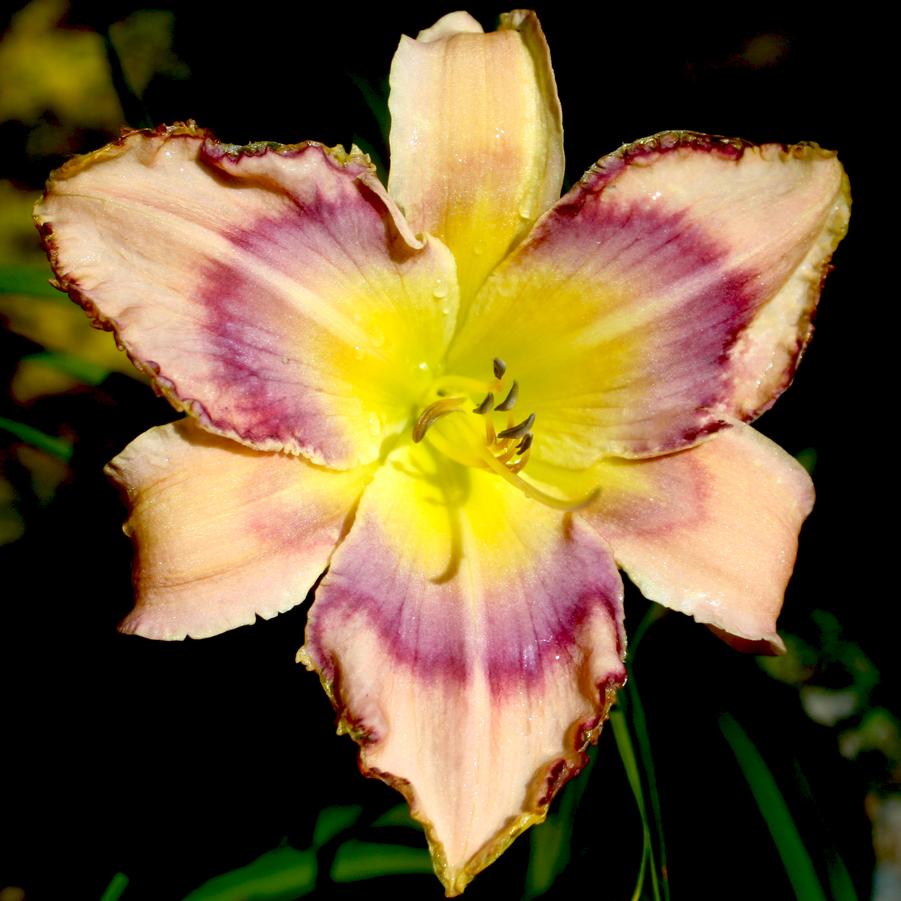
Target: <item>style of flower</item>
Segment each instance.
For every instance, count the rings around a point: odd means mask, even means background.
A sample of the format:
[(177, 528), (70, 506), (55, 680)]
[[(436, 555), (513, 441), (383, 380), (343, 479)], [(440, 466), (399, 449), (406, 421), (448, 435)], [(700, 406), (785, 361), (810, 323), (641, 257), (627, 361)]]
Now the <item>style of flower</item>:
[(190, 123), (131, 133), (55, 172), (35, 214), (61, 287), (106, 328), (185, 418), (141, 435), (108, 466), (130, 499), (137, 604), (121, 629), (162, 640), (209, 636), (298, 605), (321, 576), (299, 660), (318, 672), (346, 730), (361, 746), (361, 768), (401, 790), (426, 831), (438, 875), (452, 896), (544, 813), (555, 792), (582, 767), (625, 675), (621, 566), (650, 599), (692, 615), (734, 641), (781, 647), (775, 623), (813, 491), (804, 469), (746, 423), (771, 405), (788, 383), (811, 331), (811, 312), (848, 215), (848, 185), (835, 155), (813, 145), (763, 146), (678, 131), (642, 140), (601, 159), (562, 200), (563, 151), (560, 111), (547, 47), (534, 13), (516, 11), (490, 35), (462, 11), (400, 44), (391, 70), (391, 174), (386, 192), (365, 154), (315, 144), (230, 146)]

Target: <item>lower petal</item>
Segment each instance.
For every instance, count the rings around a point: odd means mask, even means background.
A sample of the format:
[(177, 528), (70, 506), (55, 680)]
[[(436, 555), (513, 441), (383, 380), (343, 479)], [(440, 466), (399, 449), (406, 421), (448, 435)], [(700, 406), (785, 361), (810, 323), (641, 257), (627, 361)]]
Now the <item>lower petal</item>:
[(617, 561), (645, 596), (746, 642), (768, 644), (775, 651), (784, 649), (775, 626), (796, 555), (798, 531), (813, 505), (813, 486), (805, 470), (783, 450), (747, 425), (738, 424), (688, 451), (645, 461), (607, 461), (592, 470), (601, 489), (598, 501), (580, 516), (611, 544)]
[(121, 625), (122, 631), (160, 639), (202, 638), (281, 613), (302, 602), (325, 566), (342, 533), (346, 519), (370, 475), (371, 467), (339, 473), (312, 466), (296, 456), (257, 452), (199, 429), (190, 419), (144, 432), (107, 466), (107, 473), (124, 488), (131, 510), (125, 529), (136, 544), (134, 575), (137, 604)]
[(621, 582), (605, 543), (579, 521), (532, 501), (491, 474), (451, 464), (422, 447), (400, 450), (376, 476), (361, 503), (352, 531), (335, 556), (312, 609), (301, 659), (317, 670), (340, 715), (340, 728), (360, 742), (362, 770), (395, 786), (408, 798), (414, 816), (425, 824), (436, 870), (450, 895), (456, 894), (531, 824), (542, 821), (555, 791), (585, 764), (584, 746), (596, 737), (616, 688), (624, 681)]

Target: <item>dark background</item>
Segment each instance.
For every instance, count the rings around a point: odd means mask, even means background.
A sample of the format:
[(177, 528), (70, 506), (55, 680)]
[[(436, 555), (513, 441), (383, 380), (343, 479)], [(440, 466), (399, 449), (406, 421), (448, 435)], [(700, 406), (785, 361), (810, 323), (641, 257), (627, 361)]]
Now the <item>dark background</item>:
[[(667, 129), (689, 129), (765, 141), (814, 141), (837, 150), (849, 173), (855, 201), (849, 236), (840, 248), (823, 297), (815, 338), (791, 390), (757, 426), (793, 454), (814, 448), (818, 504), (806, 527), (780, 627), (805, 642), (780, 679), (685, 618), (670, 614), (650, 629), (633, 664), (647, 709), (668, 846), (673, 898), (793, 898), (775, 847), (717, 722), (724, 710), (741, 722), (775, 775), (824, 882), (834, 850), (843, 857), (860, 898), (869, 897), (875, 867), (871, 822), (897, 789), (897, 743), (873, 741), (857, 754), (844, 735), (866, 735), (867, 716), (885, 705), (897, 678), (895, 631), (886, 625), (897, 595), (881, 578), (888, 541), (879, 537), (871, 499), (892, 484), (884, 413), (892, 407), (878, 400), (878, 348), (886, 286), (864, 258), (879, 229), (878, 205), (890, 167), (861, 101), (882, 92), (878, 45), (863, 15), (795, 17), (776, 7), (681, 6), (664, 14), (636, 6), (537, 4), (556, 70), (566, 132), (567, 184), (619, 144)], [(100, 472), (104, 463), (140, 432), (175, 416), (146, 386), (115, 372), (99, 384), (20, 403), (4, 394), (2, 414), (69, 437), (75, 450), (65, 478), (49, 499), (36, 498), (14, 439), (4, 434), (2, 459), (26, 529), (0, 550), (4, 589), (2, 634), (4, 775), (0, 799), (4, 832), (0, 886), (23, 886), (29, 899), (98, 899), (116, 871), (128, 874), (126, 901), (177, 899), (213, 875), (245, 863), (284, 840), (307, 848), (319, 809), (336, 804), (365, 804), (355, 837), (378, 838), (366, 824), (398, 800), (387, 787), (360, 777), (351, 740), (334, 736), (334, 715), (315, 678), (293, 662), (303, 636), (306, 607), (214, 639), (168, 644), (119, 635), (114, 626), (131, 606), (129, 544), (119, 530), (124, 511)], [(223, 5), (156, 3), (173, 14), (172, 52), (184, 66), (154, 76), (143, 92), (143, 107), (153, 123), (192, 118), (227, 142), (319, 140), (329, 145), (363, 139), (387, 161), (379, 124), (360, 84), (382, 93), (397, 38), (425, 27), (453, 7), (420, 2), (414, 12), (351, 5), (248, 4), (231, 13)], [(586, 893), (602, 900), (631, 898), (641, 846), (640, 824), (611, 735), (606, 734), (575, 820), (571, 863), (547, 897)], [(48, 111), (37, 119), (0, 121), (0, 175), (33, 192), (66, 154), (94, 149), (115, 134), (113, 126), (72, 123)], [(466, 890), (469, 900), (520, 897), (530, 848), (525, 837)], [(832, 726), (809, 718), (801, 701), (809, 688), (856, 692), (855, 707)], [(58, 27), (103, 30), (143, 5), (74, 3)], [(441, 888), (431, 875), (380, 879), (380, 887), (403, 896), (440, 898)], [(3, 334), (2, 372), (7, 383), (32, 344), (12, 331)], [(378, 883), (331, 884), (325, 863), (317, 897), (361, 897)], [(634, 627), (648, 606), (633, 590), (627, 600), (628, 625)], [(489, 29), (503, 7), (470, 4), (469, 9)], [(39, 128), (57, 129), (57, 143), (33, 139)], [(143, 111), (135, 104), (124, 114), (137, 126)], [(0, 16), (7, 28), (18, 3)]]

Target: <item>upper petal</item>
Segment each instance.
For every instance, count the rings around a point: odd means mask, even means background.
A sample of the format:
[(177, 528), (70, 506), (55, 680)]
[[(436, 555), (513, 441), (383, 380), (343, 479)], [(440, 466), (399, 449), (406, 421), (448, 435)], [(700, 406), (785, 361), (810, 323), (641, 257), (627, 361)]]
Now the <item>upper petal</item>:
[(604, 454), (642, 457), (679, 449), (720, 428), (732, 415), (747, 419), (772, 402), (785, 387), (811, 330), (810, 319), (831, 253), (845, 231), (848, 215), (847, 181), (835, 155), (811, 145), (761, 147), (684, 133), (661, 135), (625, 148), (599, 162), (536, 226), (529, 238), (494, 272), (474, 302), (449, 354), (453, 371), (478, 372), (487, 345), (517, 373), (522, 407), (536, 412), (534, 455), (581, 468)]
[(559, 198), (564, 169), (561, 113), (547, 45), (535, 14), (520, 10), (501, 16), (499, 31), (485, 35), (477, 22), (466, 13), (451, 13), (413, 40), (403, 36), (391, 68), (391, 163), (389, 190), (405, 212), (414, 229), (438, 235), (456, 255), (463, 299), (470, 298), (488, 273), (528, 229), (533, 221)]
[(241, 149), (219, 144), (205, 132), (187, 126), (130, 134), (92, 155), (75, 159), (54, 174), (36, 214), (61, 285), (103, 326), (114, 329), (121, 344), (175, 405), (199, 419), (206, 428), (258, 448), (299, 452), (318, 462), (343, 468), (376, 458), (384, 438), (400, 428), (446, 346), (457, 308), (453, 258), (437, 241), (417, 241), (361, 156), (310, 144), (285, 147), (262, 145)]
[(697, 447), (655, 459), (635, 461), (605, 460), (592, 469), (591, 480), (601, 487), (597, 502), (578, 515), (610, 543), (617, 561), (645, 596), (748, 642), (769, 644), (775, 651), (784, 648), (775, 626), (796, 555), (799, 529), (813, 506), (814, 493), (809, 475), (790, 455), (749, 426), (738, 423)]
[(363, 772), (382, 778), (406, 794), (414, 815), (426, 825), (437, 873), (450, 894), (456, 894), (527, 826), (541, 821), (557, 788), (584, 765), (584, 745), (596, 735), (616, 686), (624, 680), (620, 579), (604, 542), (582, 523), (533, 501), (488, 472), (462, 468), (420, 446), (398, 450), (374, 477), (361, 502), (352, 530), (334, 556), (310, 614), (303, 660), (317, 669), (341, 716), (341, 727), (360, 743)]
[(143, 433), (107, 466), (107, 472), (124, 490), (131, 510), (125, 529), (135, 542), (134, 578), (137, 604), (120, 629), (159, 639), (202, 638), (281, 613), (302, 602), (324, 569), (358, 497), (371, 475), (371, 466), (338, 473), (311, 465), (298, 456), (258, 452), (201, 430), (190, 418)]

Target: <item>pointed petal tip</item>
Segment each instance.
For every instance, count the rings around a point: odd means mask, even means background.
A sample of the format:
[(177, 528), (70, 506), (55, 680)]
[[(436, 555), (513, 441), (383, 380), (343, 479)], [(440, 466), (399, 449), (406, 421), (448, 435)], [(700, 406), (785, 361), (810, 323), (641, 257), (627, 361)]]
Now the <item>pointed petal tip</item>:
[(747, 654), (766, 656), (783, 656), (787, 651), (784, 642), (777, 632), (773, 632), (758, 638), (752, 638), (736, 635), (712, 623), (703, 623), (708, 630), (736, 651)]
[(488, 273), (525, 234), (533, 221), (558, 199), (563, 176), (562, 116), (547, 44), (535, 15), (518, 11), (501, 17), (499, 30), (484, 34), (479, 24), (466, 13), (452, 13), (414, 39), (402, 38), (392, 64), (390, 80), (391, 146), (390, 192), (400, 203), (415, 230), (434, 233), (454, 251), (463, 297), (471, 297)]
[(321, 685), (337, 712), (336, 731), (338, 735), (348, 735), (359, 745), (358, 766), (363, 776), (380, 780), (400, 793), (408, 804), (412, 818), (421, 824), (426, 838), (435, 874), (444, 887), (446, 897), (459, 897), (476, 876), (500, 857), (523, 832), (545, 821), (549, 806), (560, 790), (573, 778), (579, 775), (588, 762), (587, 748), (597, 743), (619, 690), (626, 682), (627, 675), (624, 663), (596, 681), (597, 698), (595, 711), (591, 717), (578, 719), (567, 729), (564, 755), (555, 757), (539, 768), (528, 786), (522, 812), (509, 818), (502, 828), (468, 859), (456, 862), (450, 861), (435, 826), (418, 804), (414, 786), (407, 779), (370, 765), (367, 759), (367, 746), (377, 744), (382, 738), (373, 727), (349, 710), (336, 687), (341, 682), (338, 664), (332, 660), (329, 667), (318, 668), (305, 644), (296, 654), (296, 662), (319, 676)]
[(465, 11), (457, 11), (444, 15), (431, 26), (422, 30), (417, 34), (416, 41), (423, 43), (430, 43), (451, 37), (457, 34), (480, 34), (484, 33), (482, 26), (471, 14)]
[(588, 762), (587, 748), (597, 743), (618, 691), (626, 682), (626, 672), (624, 667), (597, 682), (599, 704), (595, 716), (573, 723), (568, 733), (569, 753), (550, 761), (536, 773), (528, 790), (523, 813), (511, 818), (503, 828), (468, 860), (455, 866), (448, 862), (442, 845), (429, 821), (415, 812), (409, 795), (406, 799), (411, 806), (411, 815), (422, 824), (427, 837), (436, 875), (444, 886), (446, 897), (459, 896), (477, 875), (493, 863), (530, 827), (542, 824), (545, 820), (551, 803), (561, 789), (572, 779), (580, 774)]

